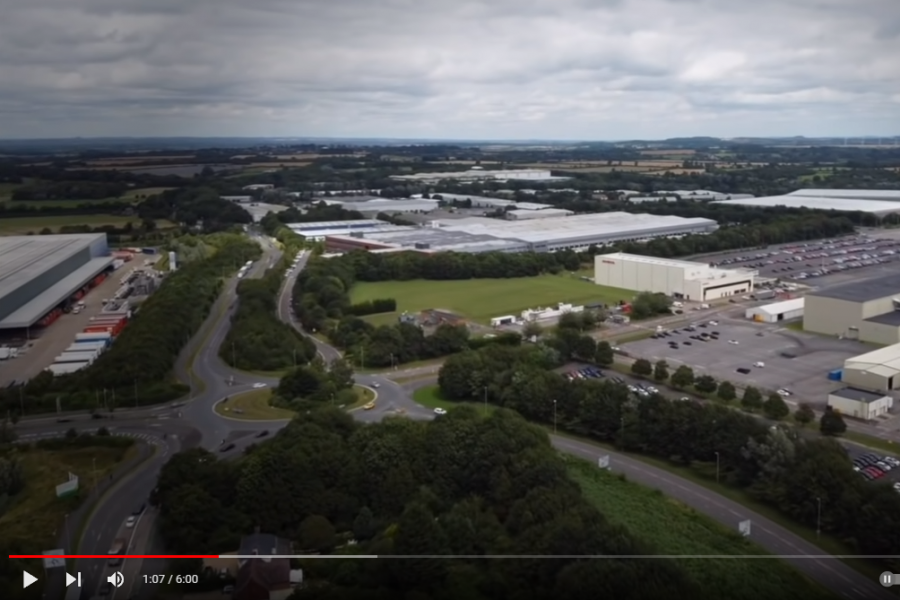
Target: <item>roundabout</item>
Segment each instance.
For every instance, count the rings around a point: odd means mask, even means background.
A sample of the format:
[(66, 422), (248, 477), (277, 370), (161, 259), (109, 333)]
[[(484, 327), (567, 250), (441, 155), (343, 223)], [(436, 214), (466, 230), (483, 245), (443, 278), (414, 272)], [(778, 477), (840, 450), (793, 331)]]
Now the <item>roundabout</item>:
[[(253, 389), (224, 397), (213, 405), (213, 411), (218, 417), (234, 421), (273, 422), (283, 422), (292, 419), (297, 413), (289, 409), (272, 406), (270, 402), (273, 394), (272, 387), (254, 387)], [(356, 384), (353, 389), (357, 396), (357, 401), (348, 406), (341, 406), (349, 412), (375, 405), (378, 395), (377, 391), (368, 386)]]

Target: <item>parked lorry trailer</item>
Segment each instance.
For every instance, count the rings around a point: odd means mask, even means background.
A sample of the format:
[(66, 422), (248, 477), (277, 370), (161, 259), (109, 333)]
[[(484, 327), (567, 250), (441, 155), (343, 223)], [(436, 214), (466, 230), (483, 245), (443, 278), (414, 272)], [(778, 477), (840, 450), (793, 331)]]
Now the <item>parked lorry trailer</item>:
[(59, 364), (77, 362), (85, 362), (92, 363), (100, 354), (94, 350), (89, 352), (65, 352), (56, 357), (55, 363)]
[(102, 344), (104, 348), (108, 348), (112, 339), (92, 339), (88, 338), (90, 339), (73, 340), (73, 345), (79, 346), (85, 349), (89, 348), (96, 344)]
[(107, 340), (111, 341), (113, 336), (108, 332), (84, 332), (76, 334), (75, 338), (76, 342), (83, 340), (97, 341), (102, 340)]
[(54, 376), (60, 376), (76, 372), (90, 365), (86, 362), (74, 362), (72, 363), (55, 363), (49, 366), (48, 369), (52, 374)]
[(80, 352), (102, 352), (107, 348), (107, 344), (103, 341), (93, 342), (90, 341), (82, 343), (72, 343), (63, 353)]

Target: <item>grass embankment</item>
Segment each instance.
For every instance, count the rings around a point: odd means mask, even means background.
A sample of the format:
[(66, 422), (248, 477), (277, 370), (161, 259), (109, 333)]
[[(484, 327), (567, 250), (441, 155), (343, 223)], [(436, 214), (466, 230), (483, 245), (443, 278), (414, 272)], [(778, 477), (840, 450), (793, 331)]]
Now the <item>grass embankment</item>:
[(767, 555), (763, 549), (740, 535), (685, 505), (654, 490), (629, 481), (625, 478), (600, 469), (595, 465), (582, 460), (567, 457), (569, 475), (580, 485), (584, 497), (606, 516), (610, 522), (623, 526), (662, 555), (683, 555), (697, 558), (675, 559), (681, 568), (699, 586), (711, 596), (725, 600), (756, 600), (760, 598), (800, 597), (837, 598), (779, 559), (763, 560), (715, 559), (699, 557), (717, 556)]
[[(263, 421), (291, 419), (297, 414), (292, 410), (271, 406), (271, 399), (274, 391), (270, 388), (261, 388), (230, 396), (227, 401), (216, 404), (215, 409), (217, 414), (233, 419), (253, 421)], [(371, 389), (358, 385), (353, 387), (358, 399), (353, 404), (342, 407), (348, 410), (356, 409), (375, 399), (375, 393)]]
[[(97, 482), (112, 473), (118, 464), (134, 457), (139, 450), (133, 445), (127, 448), (99, 447), (72, 448), (56, 451), (33, 449), (18, 454), (23, 462), (27, 484), (24, 490), (13, 498), (11, 505), (0, 517), (0, 538), (6, 542), (21, 543), (23, 548), (27, 548), (37, 553), (56, 547), (60, 528), (65, 521), (65, 515), (71, 513), (91, 491)], [(56, 498), (55, 487), (66, 481), (70, 472), (78, 476), (80, 489), (78, 496), (67, 498)], [(78, 524), (69, 522), (71, 540), (76, 540)]]
[(472, 406), (480, 411), (490, 413), (496, 410), (496, 406), (489, 404), (485, 407), (485, 403), (471, 402), (461, 402), (445, 399), (437, 385), (432, 385), (417, 389), (413, 394), (413, 400), (417, 403), (428, 408), (442, 408), (447, 410), (464, 405)]
[(351, 303), (383, 298), (394, 298), (398, 301), (397, 312), (369, 316), (365, 318), (374, 323), (396, 322), (397, 315), (403, 311), (416, 313), (426, 309), (443, 309), (480, 323), (489, 323), (490, 318), (509, 314), (517, 315), (526, 309), (551, 306), (563, 302), (575, 304), (610, 303), (631, 299), (634, 295), (633, 291), (596, 285), (580, 279), (572, 274), (503, 279), (486, 279), (451, 281), (416, 280), (408, 281), (362, 282), (355, 285), (350, 292)]

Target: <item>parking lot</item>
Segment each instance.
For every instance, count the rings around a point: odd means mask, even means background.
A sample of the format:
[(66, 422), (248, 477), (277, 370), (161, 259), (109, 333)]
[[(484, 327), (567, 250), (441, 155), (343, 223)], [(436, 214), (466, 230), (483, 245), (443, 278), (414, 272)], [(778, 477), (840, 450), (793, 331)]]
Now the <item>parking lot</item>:
[[(698, 374), (707, 374), (718, 380), (727, 380), (742, 386), (751, 385), (766, 390), (786, 389), (790, 393), (789, 400), (795, 402), (806, 402), (819, 407), (824, 406), (828, 393), (841, 385), (826, 378), (828, 371), (841, 368), (846, 359), (871, 350), (870, 346), (855, 341), (831, 339), (788, 330), (776, 325), (745, 322), (726, 317), (718, 321), (697, 321), (693, 332), (683, 328), (664, 332), (668, 335), (637, 341), (623, 345), (631, 356), (645, 358), (652, 361), (665, 360), (674, 368), (681, 365), (688, 365)], [(694, 339), (705, 334), (704, 340)]]
[(866, 480), (879, 482), (884, 481), (890, 482), (900, 494), (900, 461), (896, 457), (886, 456), (881, 453), (868, 451), (855, 446), (846, 446), (856, 471)]
[(884, 272), (895, 272), (900, 261), (900, 239), (880, 233), (871, 235), (865, 234), (828, 240), (773, 246), (766, 249), (741, 253), (731, 253), (705, 258), (715, 265), (724, 268), (744, 268), (758, 270), (760, 277), (773, 278), (818, 286), (829, 286), (848, 282), (854, 280), (875, 277)]

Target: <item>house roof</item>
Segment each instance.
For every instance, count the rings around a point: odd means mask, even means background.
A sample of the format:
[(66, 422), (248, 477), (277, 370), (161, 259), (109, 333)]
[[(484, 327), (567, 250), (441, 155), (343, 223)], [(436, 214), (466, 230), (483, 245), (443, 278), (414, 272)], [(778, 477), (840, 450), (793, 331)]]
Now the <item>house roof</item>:
[(259, 559), (249, 559), (241, 565), (237, 574), (234, 597), (243, 600), (258, 600), (255, 596), (251, 599), (249, 592), (255, 588), (264, 588), (267, 592), (291, 587), (291, 572), (289, 559), (283, 558), (275, 558), (269, 559), (261, 558)]

